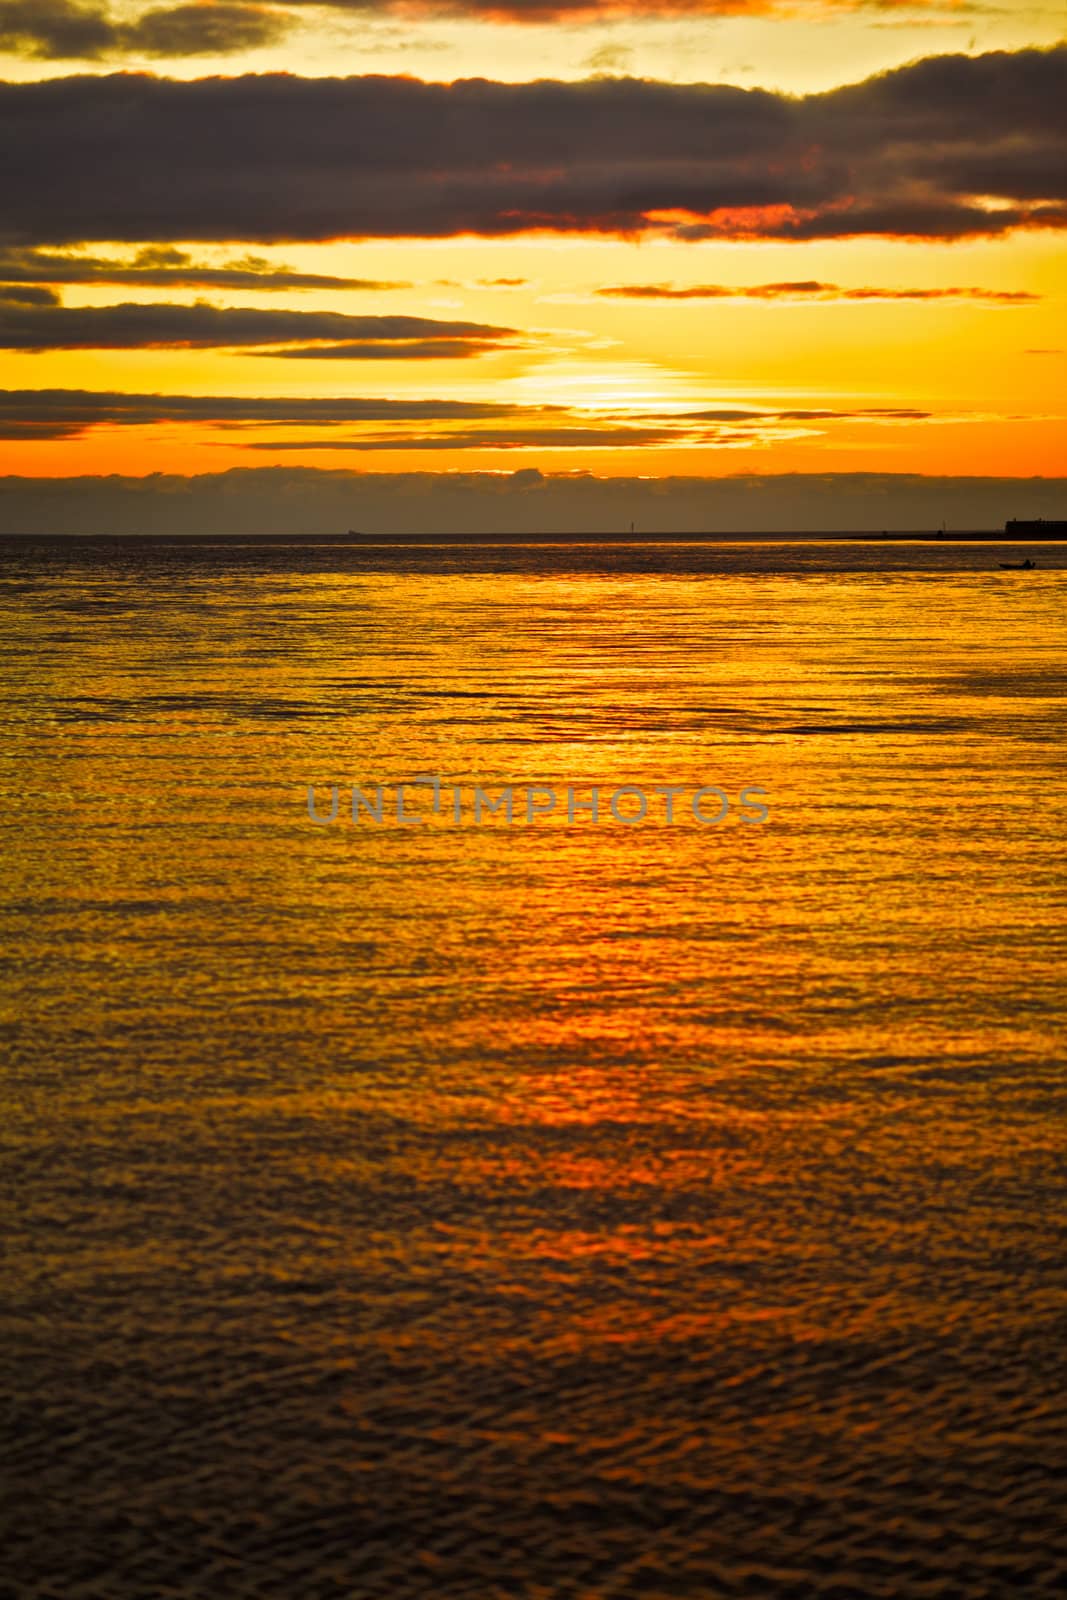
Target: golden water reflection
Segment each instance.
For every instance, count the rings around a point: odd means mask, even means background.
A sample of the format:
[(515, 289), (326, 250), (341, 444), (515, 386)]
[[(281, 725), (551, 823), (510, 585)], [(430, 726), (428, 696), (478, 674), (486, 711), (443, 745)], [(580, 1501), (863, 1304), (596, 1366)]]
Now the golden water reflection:
[[(1006, 1596), (1052, 1595), (1064, 1580), (1062, 1345), (1064, 576), (1056, 546), (1025, 588), (996, 571), (988, 548), (836, 546), (361, 554), (336, 550), (6, 552), (0, 576), (5, 639), (3, 1136), (19, 1202), (9, 1232), (3, 1384), (19, 1429), (5, 1580), (16, 1597), (413, 1597)], [(582, 822), (315, 826), (306, 815), (306, 785), (369, 785), (430, 773), (463, 784), (763, 786), (772, 812), (766, 826)]]

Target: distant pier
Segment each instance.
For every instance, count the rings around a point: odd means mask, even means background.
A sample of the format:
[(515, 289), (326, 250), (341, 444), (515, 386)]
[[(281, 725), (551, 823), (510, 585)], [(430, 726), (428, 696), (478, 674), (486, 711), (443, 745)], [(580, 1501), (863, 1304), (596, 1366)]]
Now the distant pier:
[(1031, 540), (1038, 539), (1067, 539), (1067, 520), (1047, 520), (1039, 518), (1032, 520), (1013, 519), (1006, 521), (1004, 531), (1006, 537)]

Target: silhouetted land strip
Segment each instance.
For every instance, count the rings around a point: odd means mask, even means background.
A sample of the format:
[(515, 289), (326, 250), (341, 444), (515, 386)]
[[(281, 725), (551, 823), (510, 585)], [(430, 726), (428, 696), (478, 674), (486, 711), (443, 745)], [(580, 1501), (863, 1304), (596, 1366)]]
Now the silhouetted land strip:
[(214, 532), (181, 534), (107, 533), (55, 534), (0, 532), (0, 547), (12, 544), (24, 549), (27, 544), (92, 547), (118, 545), (124, 548), (209, 545), (250, 546), (284, 546), (288, 545), (374, 548), (401, 546), (530, 545), (587, 545), (803, 543), (833, 541), (875, 543), (899, 542), (933, 544), (981, 542), (1002, 544), (1067, 541), (1067, 522), (1015, 524), (1015, 528), (1037, 530), (1017, 533), (1001, 530), (867, 532), (810, 531), (804, 532), (649, 531), (637, 532), (592, 531), (580, 533), (522, 532), (422, 533), (379, 533), (257, 534)]

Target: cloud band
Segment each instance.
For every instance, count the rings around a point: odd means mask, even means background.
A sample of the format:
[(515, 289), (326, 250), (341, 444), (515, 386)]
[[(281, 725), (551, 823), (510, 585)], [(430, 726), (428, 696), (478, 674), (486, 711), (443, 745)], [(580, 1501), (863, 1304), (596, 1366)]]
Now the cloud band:
[(20, 246), (81, 242), (282, 241), (401, 237), (504, 236), (539, 230), (576, 234), (673, 233), (676, 237), (810, 239), (872, 234), (951, 239), (1067, 224), (1067, 168), (1063, 161), (1067, 83), (1067, 45), (1051, 49), (931, 58), (824, 94), (801, 98), (728, 86), (616, 80), (511, 84), (472, 80), (443, 85), (402, 78), (303, 79), (279, 75), (178, 82), (141, 75), (89, 76), (0, 86), (0, 138), (26, 156), (7, 165), (0, 180), (1, 243)]

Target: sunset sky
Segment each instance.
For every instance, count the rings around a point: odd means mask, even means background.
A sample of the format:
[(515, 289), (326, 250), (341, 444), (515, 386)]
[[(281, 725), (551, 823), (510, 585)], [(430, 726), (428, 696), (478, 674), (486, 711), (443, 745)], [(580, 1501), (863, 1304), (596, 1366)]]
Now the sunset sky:
[(216, 473), (236, 467), (328, 468), (377, 473), (592, 473), (598, 478), (860, 473), (1058, 477), (1065, 470), (1067, 48), (1060, 5), (932, 0), (618, 0), (396, 0), (392, 3), (105, 5), (94, 0), (0, 0), (0, 117), (9, 158), (0, 181), (0, 473), (35, 477)]

